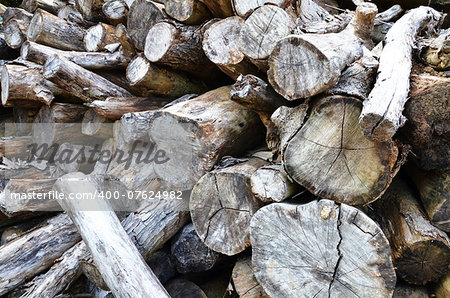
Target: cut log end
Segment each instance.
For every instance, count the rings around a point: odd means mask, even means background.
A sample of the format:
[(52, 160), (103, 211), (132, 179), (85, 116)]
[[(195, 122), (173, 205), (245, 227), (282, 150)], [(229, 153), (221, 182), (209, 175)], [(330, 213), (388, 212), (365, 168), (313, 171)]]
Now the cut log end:
[(384, 116), (375, 113), (375, 114), (368, 113), (360, 116), (359, 121), (360, 126), (364, 135), (371, 140), (381, 142), (385, 142), (391, 140), (396, 133), (399, 127), (403, 126), (404, 122), (406, 122), (406, 117), (405, 119), (402, 115), (399, 122), (399, 125), (395, 125), (395, 123), (389, 120), (384, 118)]
[(166, 22), (162, 22), (157, 24), (150, 29), (146, 39), (144, 52), (146, 57), (152, 62), (157, 62), (164, 56), (171, 46), (177, 32), (176, 28), (173, 25)]
[(86, 50), (92, 52), (98, 51), (103, 38), (104, 30), (103, 32), (103, 27), (99, 24), (88, 29), (84, 38), (84, 42)]
[(151, 66), (149, 62), (147, 61), (145, 57), (141, 56), (137, 57), (131, 61), (127, 68), (127, 72), (126, 76), (132, 86), (133, 85), (137, 84), (146, 77), (147, 73), (148, 73)]
[(48, 58), (44, 65), (43, 70), (43, 74), (46, 79), (53, 77), (58, 71), (59, 67), (60, 69), (61, 59), (56, 55), (52, 55), (52, 56)]
[(41, 11), (39, 11), (35, 13), (32, 19), (28, 28), (27, 36), (28, 40), (32, 41), (36, 41), (42, 29), (42, 26), (43, 18), (40, 12)]

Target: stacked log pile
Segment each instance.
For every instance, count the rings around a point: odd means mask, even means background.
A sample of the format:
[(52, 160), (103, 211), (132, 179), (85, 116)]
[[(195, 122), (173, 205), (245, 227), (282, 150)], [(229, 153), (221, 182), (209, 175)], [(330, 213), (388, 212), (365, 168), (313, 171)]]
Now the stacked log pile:
[[(74, 295), (133, 297), (402, 297), (434, 295), (447, 298), (450, 292), (450, 143), (450, 29), (445, 29), (443, 11), (449, 4), (447, 0), (432, 1), (425, 6), (397, 4), (386, 8), (393, 1), (346, 1), (322, 0), (216, 0), (23, 0), (21, 8), (1, 6), (0, 54), (1, 97), (0, 118), (0, 295), (7, 297), (63, 297)], [(10, 200), (12, 193), (50, 193), (92, 195), (88, 203), (78, 200)], [(68, 163), (54, 158), (67, 152), (87, 149), (97, 149), (97, 163), (84, 157)], [(26, 149), (30, 143), (59, 145), (53, 155), (47, 151), (38, 159)], [(130, 160), (101, 162), (101, 152), (131, 152)], [(142, 162), (142, 152), (150, 146), (155, 153), (151, 163)], [(116, 200), (105, 200), (99, 195), (107, 192), (117, 194)], [(138, 194), (142, 200), (129, 200)]]

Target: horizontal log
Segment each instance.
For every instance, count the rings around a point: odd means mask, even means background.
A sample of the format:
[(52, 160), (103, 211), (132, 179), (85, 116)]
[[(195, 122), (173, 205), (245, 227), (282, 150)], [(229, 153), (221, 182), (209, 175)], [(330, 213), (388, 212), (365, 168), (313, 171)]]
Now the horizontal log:
[(4, 14), (4, 26), (3, 30), (5, 34), (5, 40), (9, 47), (14, 49), (18, 49), (27, 38), (27, 31), (29, 27), (32, 17), (32, 15), (20, 9), (16, 8), (15, 9), (9, 8)]
[(268, 3), (276, 5), (280, 7), (284, 5), (288, 1), (284, 0), (263, 0), (265, 1), (257, 0), (232, 0), (233, 9), (236, 15), (237, 15), (243, 18), (247, 18), (250, 14), (260, 7)]
[(76, 7), (79, 12), (81, 12), (82, 15), (84, 19), (95, 22), (102, 21), (105, 19), (105, 15), (103, 14), (102, 9), (103, 5), (108, 1), (106, 0), (75, 0)]
[(59, 9), (63, 7), (67, 4), (67, 0), (23, 0), (21, 6), (23, 8), (29, 12), (32, 13), (36, 11), (39, 8), (54, 14), (57, 14)]
[(220, 18), (224, 18), (229, 17), (234, 15), (233, 9), (232, 6), (232, 0), (203, 0), (203, 2), (208, 8), (213, 15), (215, 17)]
[(110, 25), (103, 23), (98, 23), (98, 24), (88, 29), (84, 37), (84, 45), (85, 49), (89, 52), (94, 52), (108, 50), (110, 45), (111, 46), (120, 44), (119, 40), (116, 36), (114, 27)]
[(193, 25), (200, 24), (211, 18), (211, 14), (206, 5), (202, 1), (198, 0), (168, 0), (164, 2), (165, 6), (165, 10), (168, 15), (178, 21), (186, 24)]

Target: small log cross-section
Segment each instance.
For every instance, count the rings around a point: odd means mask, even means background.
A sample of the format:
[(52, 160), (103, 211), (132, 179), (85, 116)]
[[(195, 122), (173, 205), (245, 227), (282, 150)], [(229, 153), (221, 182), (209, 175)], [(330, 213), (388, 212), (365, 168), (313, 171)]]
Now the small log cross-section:
[(370, 43), (370, 37), (378, 7), (371, 3), (363, 3), (357, 7), (355, 16), (345, 30), (338, 33), (291, 35), (286, 37), (278, 42), (269, 59), (269, 65), (268, 78), (275, 90), (289, 100), (309, 97), (319, 93), (337, 84), (342, 71), (348, 66), (363, 55), (363, 45)]
[(203, 176), (193, 188), (190, 200), (190, 208), (192, 221), (199, 236), (207, 246), (216, 251), (228, 255), (234, 255), (244, 250), (250, 245), (249, 232), (250, 219), (253, 215), (263, 204), (251, 193), (250, 180), (252, 173), (263, 165), (267, 165), (267, 162), (258, 158), (252, 158), (248, 161), (222, 169), (215, 170)]
[(391, 297), (395, 287), (396, 279), (388, 242), (378, 225), (358, 209), (344, 204), (339, 205), (329, 200), (321, 200), (302, 205), (296, 205), (284, 203), (274, 203), (259, 210), (253, 217), (251, 223), (252, 263), (256, 278), (267, 293), (272, 297)]
[(88, 29), (84, 37), (84, 45), (86, 50), (90, 52), (94, 52), (107, 50), (109, 46), (116, 44), (117, 46), (120, 44), (119, 40), (116, 36), (115, 31), (115, 27), (104, 23), (100, 23)]
[(393, 141), (381, 143), (371, 141), (364, 137), (358, 125), (358, 118), (360, 114), (362, 103), (355, 98), (342, 96), (332, 96), (320, 99), (313, 105), (308, 120), (291, 137), (282, 154), (286, 172), (298, 183), (320, 197), (332, 199), (337, 202), (353, 205), (362, 205), (376, 200), (387, 188), (394, 174), (398, 153), (398, 149)]
[(128, 7), (125, 1), (121, 0), (114, 0), (106, 2), (103, 6), (102, 10), (109, 22), (114, 25), (122, 24), (126, 24), (126, 22), (128, 14)]
[(260, 284), (259, 284), (254, 275), (252, 262), (251, 261), (251, 257), (245, 257), (238, 260), (235, 265), (233, 269), (232, 276), (233, 283), (237, 293), (239, 297), (246, 298), (269, 298)]
[(386, 36), (385, 41), (385, 45), (380, 58), (380, 64), (376, 83), (369, 96), (368, 100), (364, 101), (364, 106), (360, 118), (360, 125), (365, 136), (373, 140), (382, 141), (386, 141), (392, 138), (399, 128), (404, 125), (406, 119), (402, 114), (405, 104), (408, 99), (408, 94), (410, 87), (410, 74), (412, 66), (412, 53), (416, 36), (422, 28), (426, 28), (430, 31), (437, 27), (443, 17), (440, 13), (429, 7), (423, 6), (412, 10), (395, 23)]
[(207, 20), (211, 18), (211, 14), (206, 6), (202, 1), (198, 0), (166, 0), (165, 3), (165, 10), (168, 15), (173, 18), (183, 23), (193, 25), (202, 23)]

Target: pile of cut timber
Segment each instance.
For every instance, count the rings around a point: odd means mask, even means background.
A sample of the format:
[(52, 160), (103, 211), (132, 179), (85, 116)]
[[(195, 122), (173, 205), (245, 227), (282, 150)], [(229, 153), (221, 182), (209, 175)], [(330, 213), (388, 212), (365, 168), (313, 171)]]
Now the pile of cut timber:
[[(423, 7), (406, 1), (260, 0), (24, 0), (20, 9), (1, 5), (0, 60), (1, 91), (0, 122), (0, 297), (66, 297), (85, 295), (92, 297), (317, 297), (450, 297), (450, 74), (450, 29), (445, 29), (443, 10), (450, 6), (447, 0), (426, 1)], [(66, 195), (92, 194), (91, 200), (11, 200), (12, 193), (44, 195), (52, 191)], [(97, 162), (83, 157), (69, 162), (54, 157), (87, 148), (100, 139)], [(26, 150), (31, 143), (58, 145), (54, 153), (39, 158)], [(130, 152), (130, 160), (102, 160), (102, 151), (114, 155)], [(157, 150), (151, 162), (142, 162), (142, 153), (150, 143)], [(100, 195), (109, 192), (117, 200), (103, 200)], [(139, 194), (143, 200), (129, 200)]]

